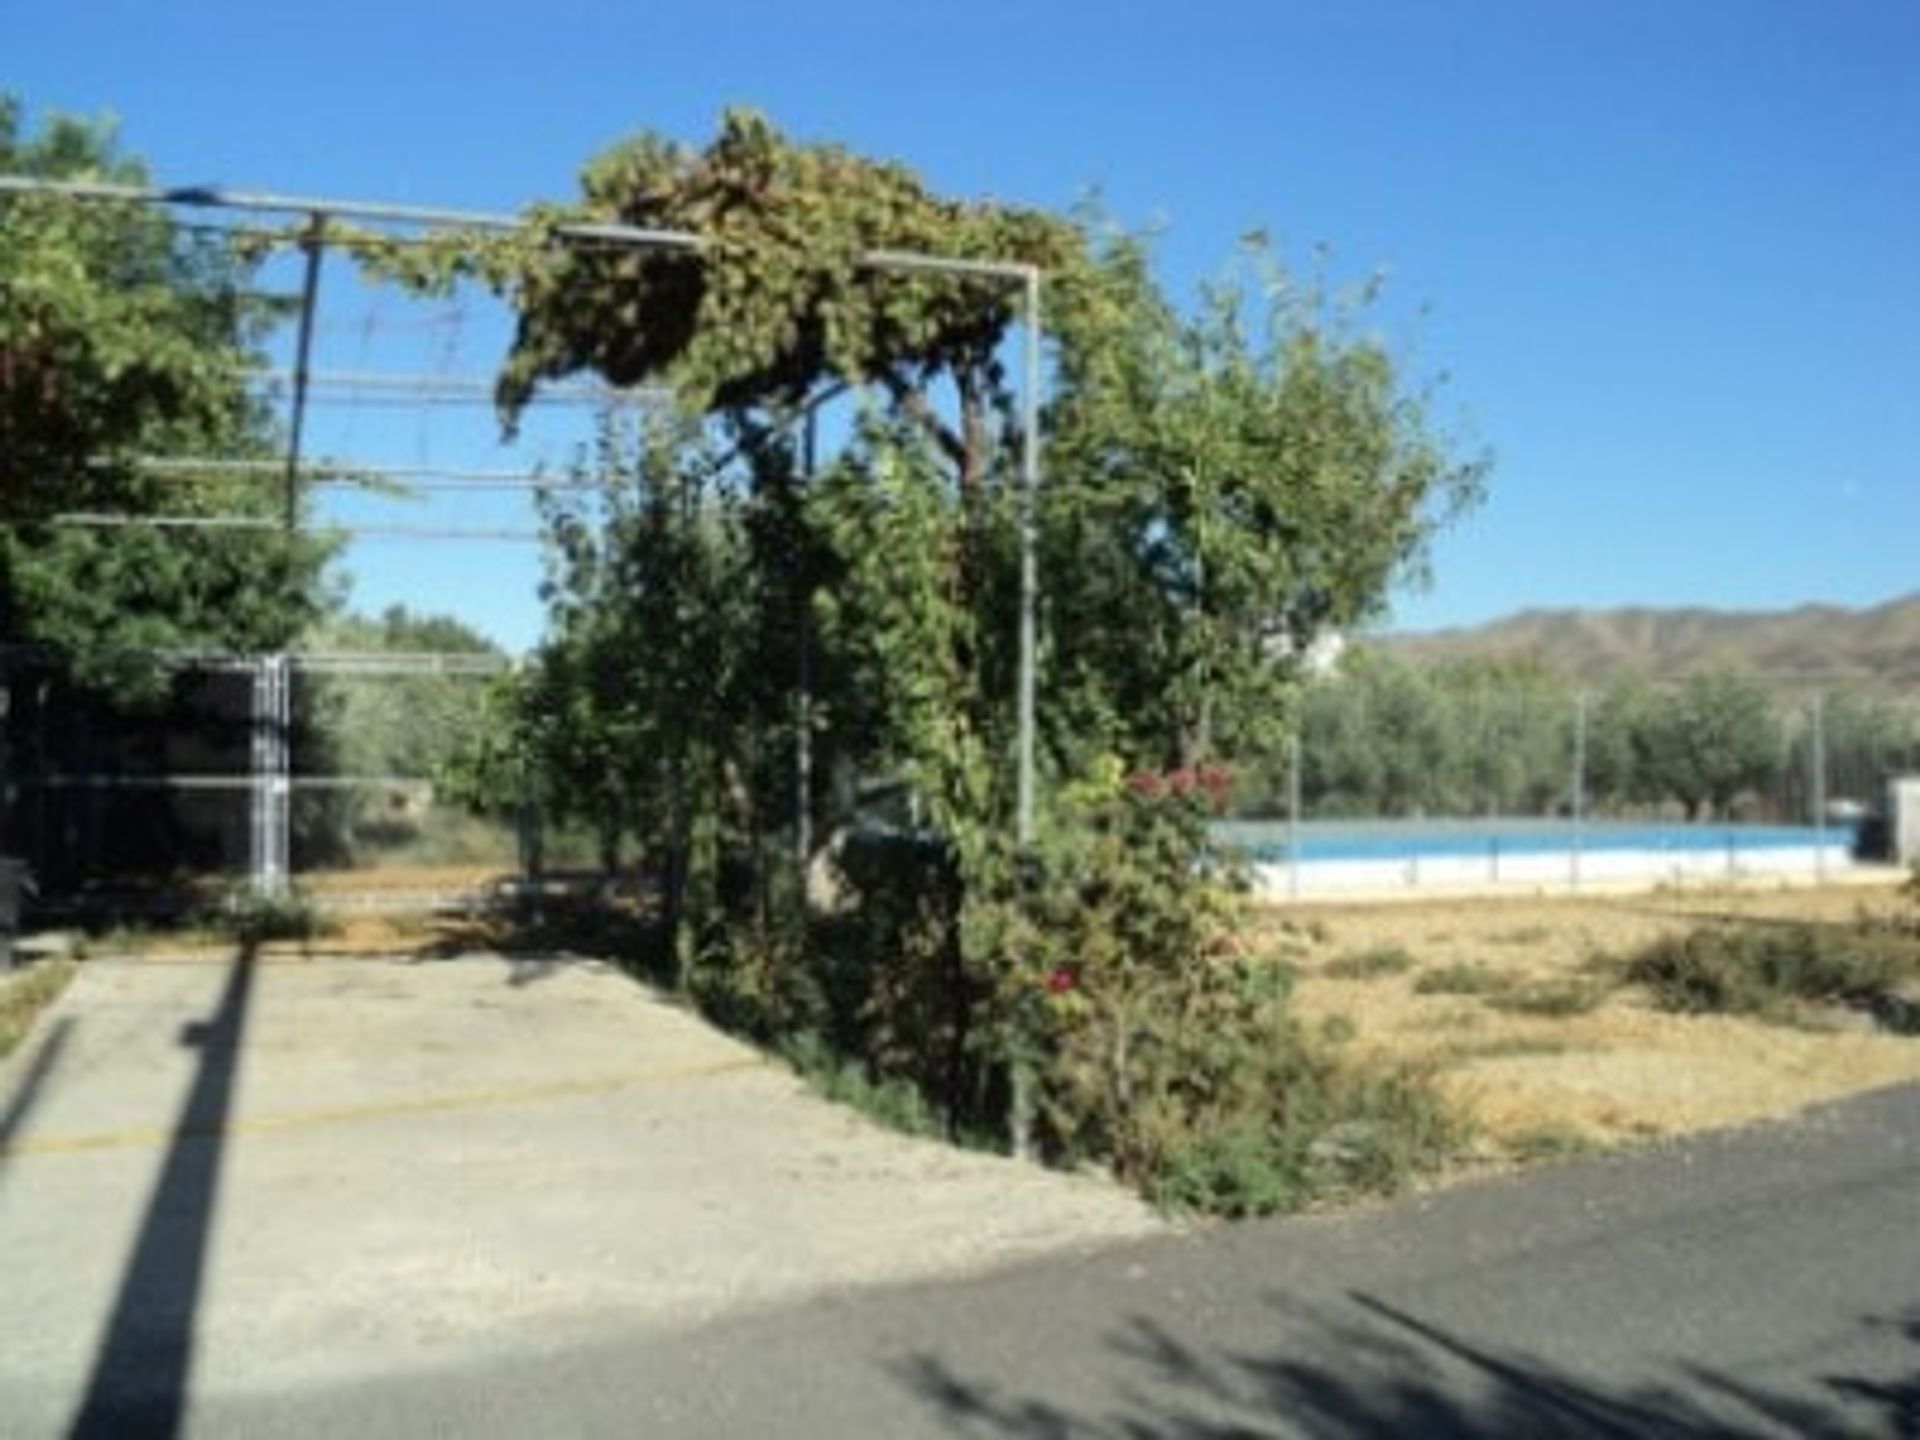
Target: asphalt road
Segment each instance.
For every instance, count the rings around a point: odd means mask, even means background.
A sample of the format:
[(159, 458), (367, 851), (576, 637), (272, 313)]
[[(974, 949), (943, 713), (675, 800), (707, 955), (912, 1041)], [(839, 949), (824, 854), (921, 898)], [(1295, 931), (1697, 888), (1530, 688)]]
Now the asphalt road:
[(644, 1436), (675, 1435), (1095, 1437), (1309, 1435), (1920, 1436), (1920, 1088), (1868, 1096), (1782, 1125), (1477, 1185), (1360, 1214), (1259, 1224), (1124, 1246), (1091, 1258), (1044, 1262), (983, 1280), (866, 1291), (679, 1334), (650, 1330), (527, 1353), (480, 1370), (404, 1375), (350, 1387), (222, 1401), (193, 1411), (191, 1433), (227, 1436)]

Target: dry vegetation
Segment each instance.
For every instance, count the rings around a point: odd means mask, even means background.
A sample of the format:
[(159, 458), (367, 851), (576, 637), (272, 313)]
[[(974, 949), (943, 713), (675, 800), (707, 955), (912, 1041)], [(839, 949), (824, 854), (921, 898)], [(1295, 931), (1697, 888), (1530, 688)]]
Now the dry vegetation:
[(1447, 1092), (1473, 1109), (1488, 1145), (1521, 1157), (1557, 1153), (1778, 1117), (1845, 1094), (1920, 1078), (1920, 1039), (1880, 1031), (1867, 1017), (1834, 1011), (1818, 1024), (1784, 1025), (1740, 1016), (1667, 1014), (1635, 987), (1618, 985), (1618, 958), (1716, 921), (1847, 923), (1867, 914), (1911, 914), (1914, 903), (1891, 886), (1553, 899), (1459, 899), (1412, 903), (1317, 905), (1270, 912), (1267, 920), (1301, 974), (1295, 1000), (1303, 1017), (1351, 1035), (1356, 1052), (1433, 1063)]

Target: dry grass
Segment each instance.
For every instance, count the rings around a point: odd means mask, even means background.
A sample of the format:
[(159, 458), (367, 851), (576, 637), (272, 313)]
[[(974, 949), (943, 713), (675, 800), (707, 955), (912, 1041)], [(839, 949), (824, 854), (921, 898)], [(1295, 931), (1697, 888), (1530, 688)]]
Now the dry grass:
[[(1913, 904), (1890, 886), (1574, 898), (1502, 898), (1301, 906), (1268, 915), (1296, 936), (1312, 933), (1325, 956), (1404, 950), (1417, 962), (1404, 972), (1343, 980), (1326, 966), (1304, 967), (1295, 991), (1297, 1008), (1310, 1023), (1338, 1013), (1354, 1028), (1353, 1050), (1432, 1064), (1449, 1092), (1472, 1107), (1490, 1139), (1510, 1155), (1530, 1156), (1745, 1123), (1792, 1113), (1820, 1101), (1920, 1077), (1920, 1040), (1854, 1028), (1822, 1033), (1723, 1015), (1665, 1014), (1634, 988), (1609, 988), (1607, 959), (1714, 921), (1848, 923), (1863, 913), (1894, 913)], [(1448, 983), (1471, 974), (1473, 985)]]
[(4, 1059), (27, 1034), (38, 1015), (55, 1000), (76, 972), (76, 964), (66, 957), (39, 962), (0, 977), (0, 1059)]

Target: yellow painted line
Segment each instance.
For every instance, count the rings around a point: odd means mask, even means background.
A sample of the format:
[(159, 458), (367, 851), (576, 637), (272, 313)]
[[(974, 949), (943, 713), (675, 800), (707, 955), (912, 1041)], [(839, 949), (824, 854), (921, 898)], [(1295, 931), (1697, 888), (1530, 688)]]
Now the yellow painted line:
[(398, 1116), (510, 1107), (554, 1099), (611, 1093), (619, 1090), (762, 1068), (767, 1062), (755, 1058), (530, 1086), (474, 1091), (464, 1093), (238, 1119), (221, 1124), (154, 1127), (29, 1138), (0, 1148), (0, 1159), (31, 1155), (56, 1155), (122, 1148), (157, 1147), (185, 1137), (228, 1137), (298, 1130)]

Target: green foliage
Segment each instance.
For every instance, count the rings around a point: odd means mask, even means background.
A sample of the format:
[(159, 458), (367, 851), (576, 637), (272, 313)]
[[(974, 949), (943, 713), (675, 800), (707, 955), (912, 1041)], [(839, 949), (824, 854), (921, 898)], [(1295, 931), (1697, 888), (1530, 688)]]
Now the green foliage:
[[(1382, 650), (1361, 650), (1349, 655), (1336, 678), (1309, 688), (1303, 697), (1300, 720), (1303, 798), (1312, 813), (1323, 815), (1391, 816), (1547, 813), (1566, 798), (1572, 779), (1571, 752), (1572, 692), (1565, 682), (1533, 663), (1472, 661), (1423, 668)], [(1269, 795), (1281, 793), (1285, 777), (1274, 773), (1266, 784)]]
[(1742, 791), (1761, 785), (1778, 770), (1785, 739), (1766, 687), (1756, 678), (1727, 669), (1694, 675), (1653, 710), (1635, 733), (1637, 757), (1644, 782), (1653, 792), (1679, 798), (1692, 819), (1710, 807), (1723, 814)]
[(1511, 976), (1478, 963), (1460, 962), (1428, 970), (1418, 976), (1413, 986), (1417, 994), (1494, 995), (1509, 989), (1514, 983)]
[(864, 1063), (833, 1052), (815, 1032), (803, 1030), (782, 1041), (778, 1049), (811, 1088), (829, 1100), (850, 1106), (886, 1128), (909, 1135), (927, 1137), (944, 1134), (943, 1125), (918, 1088), (904, 1080), (875, 1080)]
[(1902, 986), (1920, 978), (1920, 937), (1896, 928), (1863, 924), (1848, 926), (1801, 925), (1708, 927), (1659, 940), (1629, 959), (1624, 972), (1627, 981), (1647, 987), (1660, 1007), (1677, 1012), (1750, 1014), (1783, 1021), (1795, 1018), (1805, 1004), (1878, 1006)]
[(1268, 1105), (1263, 1119), (1247, 1118), (1180, 1136), (1169, 1147), (1162, 1166), (1147, 1184), (1149, 1195), (1165, 1208), (1239, 1217), (1286, 1211), (1362, 1195), (1394, 1193), (1457, 1155), (1468, 1138), (1468, 1128), (1418, 1071), (1359, 1069), (1304, 1048), (1275, 1057), (1258, 1076), (1263, 1088), (1282, 1098)]
[(302, 941), (320, 938), (337, 931), (337, 921), (310, 897), (297, 893), (263, 897), (249, 889), (231, 895), (227, 904), (211, 917), (215, 931), (243, 943), (262, 943), (274, 941)]
[(1487, 1003), (1497, 1009), (1511, 1013), (1544, 1018), (1569, 1018), (1591, 1012), (1607, 997), (1608, 987), (1591, 978), (1568, 978), (1523, 982), (1489, 994)]
[[(150, 700), (165, 692), (164, 677), (128, 653), (159, 648), (278, 649), (318, 611), (326, 544), (282, 533), (65, 528), (49, 523), (61, 512), (277, 515), (285, 502), (244, 476), (156, 477), (135, 465), (138, 454), (254, 458), (270, 453), (271, 424), (244, 381), (261, 360), (254, 345), (269, 314), (248, 293), (249, 268), (215, 239), (182, 236), (149, 207), (24, 194), (0, 197), (0, 634), (49, 646), (81, 681)], [(17, 103), (0, 98), (0, 170), (49, 177), (139, 182), (143, 174), (103, 129), (60, 117), (29, 134)]]
[(1415, 961), (1413, 956), (1402, 947), (1388, 946), (1358, 951), (1332, 959), (1321, 970), (1325, 976), (1337, 979), (1366, 980), (1401, 974), (1413, 968)]
[[(759, 117), (735, 111), (699, 152), (644, 136), (591, 164), (578, 205), (540, 208), (531, 234), (406, 246), (348, 236), (372, 268), (429, 288), (475, 274), (513, 300), (520, 323), (498, 390), (509, 422), (539, 380), (590, 368), (613, 382), (667, 381), (682, 405), (633, 432), (609, 425), (576, 478), (600, 481), (586, 501), (548, 507), (550, 635), (527, 672), (494, 692), (500, 719), (457, 766), (472, 800), (501, 809), (518, 797), (601, 830), (610, 860), (629, 839), (661, 887), (662, 972), (727, 1022), (767, 1040), (814, 1032), (871, 1087), (911, 1086), (955, 1130), (1003, 1126), (1062, 1160), (1096, 1160), (1147, 1186), (1185, 1152), (1253, 1127), (1286, 1150), (1289, 1193), (1387, 1182), (1403, 1141), (1369, 1128), (1417, 1093), (1412, 1081), (1348, 1081), (1286, 1015), (1287, 970), (1242, 949), (1233, 872), (1205, 828), (1226, 781), (1210, 757), (1264, 743), (1285, 716), (1300, 654), (1321, 630), (1373, 613), (1390, 578), (1416, 566), (1433, 526), (1477, 491), (1481, 467), (1448, 459), (1388, 358), (1346, 311), (1259, 268), (1207, 294), (1197, 317), (1178, 316), (1151, 281), (1145, 249), (1027, 209), (937, 198), (902, 168), (784, 139)], [(1000, 353), (1020, 292), (1004, 279), (889, 273), (865, 261), (877, 249), (1043, 265), (1056, 373), (1038, 542), (1045, 583), (1041, 837), (1025, 854), (1012, 841), (1020, 429)], [(583, 219), (690, 230), (705, 239), (697, 253), (561, 243), (554, 228)], [(795, 442), (796, 408), (835, 394), (852, 421), (840, 452), (810, 467)], [(839, 903), (812, 915), (790, 844), (805, 829), (827, 844)], [(797, 777), (803, 723), (812, 781)]]
[(1486, 465), (1452, 459), (1429, 429), (1422, 396), (1408, 394), (1391, 356), (1365, 331), (1367, 300), (1341, 301), (1294, 281), (1262, 245), (1203, 296), (1197, 315), (1181, 316), (1153, 287), (1143, 244), (1118, 236), (1096, 251), (1093, 275), (1064, 287), (1059, 394), (1053, 405), (1042, 541), (1045, 573), (1073, 578), (1052, 597), (1052, 625), (1062, 672), (1052, 685), (1073, 725), (1061, 739), (1167, 764), (1270, 752), (1287, 730), (1302, 660), (1324, 633), (1349, 629), (1376, 615), (1391, 582), (1419, 569), (1433, 529), (1478, 499)]
[[(1336, 675), (1306, 689), (1297, 707), (1305, 813), (1316, 817), (1547, 816), (1567, 814), (1573, 805), (1580, 680), (1533, 660), (1471, 659), (1421, 664), (1385, 649), (1362, 647), (1347, 653)], [(1814, 715), (1804, 696), (1775, 691), (1755, 675), (1716, 669), (1664, 687), (1627, 674), (1587, 698), (1580, 795), (1588, 814), (1631, 816), (1676, 807), (1692, 819), (1749, 815), (1796, 821), (1808, 818)], [(1871, 801), (1889, 772), (1910, 761), (1920, 764), (1920, 705), (1856, 686), (1827, 696), (1820, 735), (1829, 795)], [(1256, 813), (1283, 812), (1288, 781), (1285, 756), (1263, 756), (1242, 791), (1243, 808)]]
[(1064, 826), (1043, 851), (1042, 875), (1029, 902), (1045, 972), (1027, 978), (1022, 1015), (1041, 1079), (1041, 1110), (1048, 1144), (1063, 1157), (1100, 1159), (1165, 1204), (1238, 1214), (1292, 1208), (1326, 1196), (1391, 1190), (1442, 1160), (1460, 1140), (1459, 1124), (1419, 1074), (1363, 1067), (1341, 1054), (1336, 1036), (1308, 1034), (1289, 1015), (1290, 972), (1244, 946), (1246, 925), (1225, 859), (1211, 852), (1207, 839), (1208, 789), (1171, 778), (1137, 775), (1124, 785), (1096, 776), (1063, 796)]

